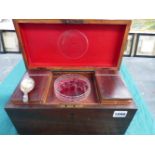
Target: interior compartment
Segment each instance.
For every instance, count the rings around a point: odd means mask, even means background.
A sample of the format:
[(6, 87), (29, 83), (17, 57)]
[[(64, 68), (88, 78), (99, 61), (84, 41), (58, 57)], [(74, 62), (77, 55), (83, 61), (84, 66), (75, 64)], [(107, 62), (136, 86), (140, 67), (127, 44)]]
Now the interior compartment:
[[(93, 71), (54, 71), (36, 70), (32, 70), (28, 72), (30, 76), (34, 79), (35, 83), (35, 88), (29, 94), (29, 104), (35, 104), (56, 105), (63, 106), (67, 105), (80, 106), (97, 105), (102, 104), (113, 105), (117, 104), (118, 105), (131, 103), (132, 99), (130, 94), (119, 74), (118, 71), (114, 70), (104, 69), (99, 69), (101, 70)], [(85, 77), (89, 80), (90, 84), (90, 89), (91, 89), (90, 93), (86, 99), (76, 102), (66, 102), (59, 99), (56, 95), (54, 91), (54, 83), (57, 78), (66, 74), (77, 74), (81, 75)], [(14, 103), (19, 104), (23, 103), (22, 100), (23, 94), (20, 89), (20, 83), (12, 97), (13, 104)]]
[[(49, 90), (49, 88), (52, 78), (52, 73), (49, 71), (43, 70), (45, 71), (41, 70), (30, 70), (32, 71), (28, 71), (23, 77), (23, 79), (26, 75), (27, 73), (35, 82), (35, 86), (33, 90), (29, 93), (28, 92), (29, 100), (29, 104), (42, 104), (46, 102), (47, 94)], [(21, 90), (20, 89), (20, 82), (16, 89), (11, 99), (13, 103), (17, 104), (21, 104), (23, 99), (23, 94)], [(25, 102), (24, 104), (26, 104)]]
[[(49, 90), (47, 99), (46, 104), (55, 105), (80, 105), (78, 106), (83, 105), (81, 106), (88, 105), (95, 105), (99, 104), (99, 100), (97, 92), (96, 85), (94, 78), (94, 72), (89, 72), (85, 71), (85, 72), (78, 71), (74, 72), (68, 71), (61, 72), (56, 71), (54, 72), (53, 73), (53, 79), (51, 83), (50, 89)], [(89, 95), (86, 99), (83, 100), (78, 102), (79, 103), (69, 103), (59, 100), (56, 96), (54, 92), (54, 81), (59, 77), (62, 75), (66, 75), (64, 74), (79, 74), (84, 76), (87, 77), (90, 82), (91, 91)]]
[(103, 104), (127, 104), (132, 102), (132, 98), (131, 95), (126, 87), (124, 82), (120, 76), (118, 72), (119, 71), (109, 70), (99, 70), (95, 72), (95, 80), (96, 82), (99, 95), (100, 101)]

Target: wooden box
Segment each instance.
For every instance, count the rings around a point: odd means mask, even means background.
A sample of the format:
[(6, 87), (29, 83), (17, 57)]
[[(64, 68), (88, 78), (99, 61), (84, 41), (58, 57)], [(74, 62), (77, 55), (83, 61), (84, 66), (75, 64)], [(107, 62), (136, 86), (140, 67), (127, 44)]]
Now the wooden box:
[[(29, 95), (30, 99), (28, 103), (22, 103), (22, 93), (18, 85), (16, 89), (5, 109), (16, 128), (19, 134), (124, 134), (136, 112), (136, 107), (132, 98), (119, 74), (119, 70), (130, 27), (131, 21), (127, 20), (46, 20), (24, 20), (20, 19), (14, 21), (15, 28), (20, 42), (25, 63), (27, 68), (27, 72), (35, 81), (36, 85), (33, 91)], [(89, 96), (84, 100), (77, 103), (67, 103), (59, 100), (54, 93), (54, 81), (59, 76), (67, 73), (80, 74), (87, 77), (91, 84), (91, 91)]]

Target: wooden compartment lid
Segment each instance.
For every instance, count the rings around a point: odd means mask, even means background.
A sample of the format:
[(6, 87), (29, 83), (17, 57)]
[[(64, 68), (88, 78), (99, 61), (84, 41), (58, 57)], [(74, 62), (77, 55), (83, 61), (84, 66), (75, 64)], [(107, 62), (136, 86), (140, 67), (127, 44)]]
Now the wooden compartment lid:
[(95, 75), (97, 87), (99, 93), (99, 97), (102, 104), (110, 104), (123, 105), (128, 104), (133, 102), (130, 92), (128, 90), (118, 71), (110, 70), (99, 70), (95, 72)]
[(26, 65), (28, 69), (45, 68), (51, 69), (80, 68), (86, 69), (91, 68), (112, 68), (118, 70), (120, 65), (126, 42), (131, 22), (130, 20), (63, 20), (43, 20), (33, 19), (31, 20), (19, 19), (14, 21), (14, 23), (16, 30), (21, 46)]

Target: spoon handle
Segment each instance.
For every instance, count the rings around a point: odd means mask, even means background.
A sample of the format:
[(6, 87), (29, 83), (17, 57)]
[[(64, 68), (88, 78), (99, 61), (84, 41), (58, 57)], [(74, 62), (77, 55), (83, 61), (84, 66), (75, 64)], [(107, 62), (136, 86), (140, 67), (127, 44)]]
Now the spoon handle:
[(28, 94), (26, 93), (24, 93), (23, 98), (23, 102), (26, 103), (28, 102)]

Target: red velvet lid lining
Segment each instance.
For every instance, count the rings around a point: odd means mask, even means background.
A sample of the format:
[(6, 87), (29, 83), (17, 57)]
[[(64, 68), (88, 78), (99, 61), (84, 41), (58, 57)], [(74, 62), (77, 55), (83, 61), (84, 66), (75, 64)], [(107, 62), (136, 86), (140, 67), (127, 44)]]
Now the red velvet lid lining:
[(113, 25), (95, 24), (60, 24), (26, 23), (20, 23), (19, 26), (23, 45), (26, 58), (28, 64), (28, 68), (42, 68), (46, 67), (50, 68), (59, 67), (92, 67), (117, 67), (124, 35), (126, 29), (126, 25), (119, 25), (111, 24)]

